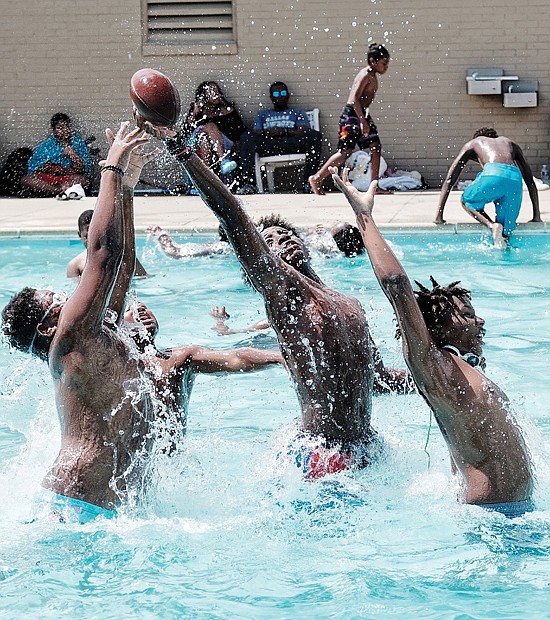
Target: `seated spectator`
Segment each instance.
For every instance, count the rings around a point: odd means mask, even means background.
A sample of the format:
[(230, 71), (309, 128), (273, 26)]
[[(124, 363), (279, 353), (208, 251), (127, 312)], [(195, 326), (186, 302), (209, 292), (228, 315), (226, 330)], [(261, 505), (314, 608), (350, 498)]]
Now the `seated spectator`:
[(8, 156), (0, 171), (0, 196), (21, 196), (22, 189), (21, 180), (27, 173), (28, 162), (33, 153), (32, 149), (25, 147), (13, 150)]
[(306, 154), (306, 160), (303, 183), (304, 193), (310, 193), (311, 189), (308, 179), (319, 168), (321, 151), (321, 133), (311, 128), (305, 111), (301, 109), (288, 107), (290, 95), (287, 85), (282, 82), (275, 82), (270, 87), (270, 97), (274, 108), (262, 110), (257, 114), (253, 131), (242, 135), (240, 145), (240, 161), (243, 185), (236, 193), (243, 194), (251, 194), (257, 191), (254, 184), (255, 152), (262, 156), (272, 156), (285, 154), (302, 153)]
[(186, 120), (187, 128), (191, 135), (190, 141), (197, 155), (210, 167), (216, 172), (226, 176), (237, 167), (234, 157), (238, 151), (236, 146), (241, 136), (247, 130), (233, 103), (228, 101), (224, 96), (219, 85), (213, 81), (205, 81), (200, 84), (195, 93), (195, 99), (191, 104)]
[(65, 113), (55, 113), (51, 120), (52, 135), (38, 146), (28, 163), (27, 174), (21, 180), (21, 185), (31, 190), (33, 196), (51, 196), (60, 195), (71, 186), (79, 184), (86, 190), (90, 185), (91, 161), (90, 152), (83, 138), (71, 131), (71, 120)]
[[(71, 260), (68, 264), (66, 274), (68, 278), (79, 277), (81, 276), (87, 259), (88, 233), (93, 213), (93, 210), (89, 209), (81, 213), (78, 219), (78, 235), (86, 249)], [(136, 260), (135, 276), (144, 277), (148, 276), (148, 274), (143, 266), (137, 258)]]

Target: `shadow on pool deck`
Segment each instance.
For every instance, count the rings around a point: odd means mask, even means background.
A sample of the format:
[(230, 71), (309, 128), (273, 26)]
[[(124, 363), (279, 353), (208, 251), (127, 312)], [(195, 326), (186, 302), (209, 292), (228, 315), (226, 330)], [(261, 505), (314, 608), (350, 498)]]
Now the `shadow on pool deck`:
[[(452, 191), (445, 210), (446, 226), (435, 226), (433, 222), (438, 200), (439, 190), (415, 192), (405, 192), (376, 196), (374, 218), (382, 229), (420, 229), (450, 232), (470, 231), (482, 228), (460, 206), (461, 191)], [(42, 233), (68, 233), (75, 234), (78, 216), (83, 210), (94, 208), (96, 198), (89, 197), (78, 201), (59, 201), (54, 198), (30, 199), (0, 198), (0, 234), (9, 236)], [(296, 194), (268, 194), (245, 196), (240, 198), (253, 219), (272, 212), (280, 213), (302, 230), (320, 223), (327, 225), (336, 220), (343, 220), (354, 223), (353, 212), (342, 194), (334, 192), (323, 196)], [(217, 229), (218, 224), (216, 219), (199, 197), (175, 196), (135, 196), (135, 223), (137, 232), (144, 232), (148, 226), (158, 224), (172, 231), (190, 231), (205, 232)], [(539, 192), (542, 224), (525, 224), (532, 218), (532, 209), (528, 194), (524, 192), (521, 212), (518, 219), (520, 231), (527, 229), (542, 232), (550, 232), (550, 191)], [(491, 205), (486, 209), (490, 215), (495, 214)]]

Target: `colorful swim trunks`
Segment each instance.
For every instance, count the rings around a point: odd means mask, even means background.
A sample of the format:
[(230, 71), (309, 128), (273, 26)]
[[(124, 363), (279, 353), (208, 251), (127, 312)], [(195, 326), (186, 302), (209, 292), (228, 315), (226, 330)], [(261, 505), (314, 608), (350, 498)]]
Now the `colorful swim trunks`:
[(521, 172), (516, 166), (489, 162), (478, 175), (474, 182), (465, 189), (462, 195), (462, 201), (468, 208), (477, 211), (482, 211), (487, 203), (494, 202), (496, 211), (495, 221), (503, 225), (503, 234), (509, 236), (516, 226), (516, 221), (520, 211), (523, 190)]
[(288, 445), (287, 454), (291, 458), (291, 462), (301, 471), (307, 480), (314, 480), (349, 469), (366, 465), (365, 457), (360, 456), (366, 448), (363, 443), (358, 444), (361, 450), (357, 447), (343, 447), (342, 445), (326, 446), (320, 438), (309, 435), (300, 431)]
[(369, 133), (366, 137), (361, 131), (360, 122), (354, 107), (350, 104), (346, 104), (342, 111), (339, 122), (339, 131), (337, 147), (339, 151), (346, 151), (353, 150), (356, 145), (363, 150), (375, 143), (379, 143), (380, 141), (376, 126), (369, 114), (366, 119), (369, 127)]

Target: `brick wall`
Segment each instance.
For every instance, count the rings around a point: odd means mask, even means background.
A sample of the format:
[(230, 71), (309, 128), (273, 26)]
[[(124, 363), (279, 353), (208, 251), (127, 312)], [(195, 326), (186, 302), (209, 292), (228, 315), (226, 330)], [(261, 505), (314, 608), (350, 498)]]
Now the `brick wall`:
[[(276, 79), (284, 79), (292, 90), (292, 102), (305, 108), (319, 106), (327, 156), (335, 148), (338, 117), (356, 71), (365, 64), (367, 43), (374, 41), (385, 44), (392, 55), (389, 72), (380, 79), (380, 90), (371, 109), (382, 138), (385, 158), (392, 167), (419, 170), (433, 187), (437, 186), (458, 149), (479, 126), (489, 125), (521, 144), (536, 174), (543, 162), (549, 162), (550, 60), (550, 6), (546, 0), (528, 0), (524, 6), (508, 0), (473, 1), (431, 0), (352, 0), (342, 3), (314, 0), (274, 1), (265, 3), (249, 0), (235, 0), (238, 54), (142, 56), (141, 0), (96, 1), (34, 0), (18, 3), (0, 0), (3, 28), (0, 44), (2, 98), (0, 102), (0, 162), (16, 146), (34, 146), (49, 134), (49, 117), (58, 110), (67, 112), (83, 135), (95, 134), (103, 147), (103, 129), (129, 117), (128, 81), (132, 73), (145, 65), (157, 68), (171, 76), (179, 88), (185, 108), (197, 84), (205, 78), (219, 81), (229, 98), (234, 99), (246, 121), (251, 122), (260, 105), (269, 105), (268, 85)], [(525, 79), (539, 79), (539, 106), (535, 108), (503, 108), (500, 96), (467, 96), (465, 79), (466, 69), (478, 66), (494, 66)]]

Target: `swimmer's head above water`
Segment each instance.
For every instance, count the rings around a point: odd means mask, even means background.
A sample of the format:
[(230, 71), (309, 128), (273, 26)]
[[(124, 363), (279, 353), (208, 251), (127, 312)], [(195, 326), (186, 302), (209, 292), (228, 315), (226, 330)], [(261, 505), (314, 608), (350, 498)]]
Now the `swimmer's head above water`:
[(67, 297), (48, 290), (42, 290), (26, 287), (13, 296), (2, 312), (2, 330), (11, 346), (22, 351), (27, 352), (47, 361), (49, 348), (57, 327), (60, 314)]
[(304, 242), (301, 238), (296, 228), (286, 220), (279, 215), (275, 214), (270, 214), (272, 215), (260, 218), (257, 224), (259, 230), (261, 234), (273, 253), (286, 263), (299, 271), (303, 272), (304, 268), (309, 266), (310, 257)]
[(446, 287), (442, 287), (431, 277), (433, 287), (431, 290), (416, 282), (419, 288), (415, 295), (429, 332), (436, 344), (441, 347), (449, 344), (457, 348), (463, 354), (470, 352), (478, 356), (482, 354), (483, 338), (486, 331), (484, 327), (485, 322), (481, 317), (477, 316), (471, 302), (470, 291), (459, 286), (459, 282), (454, 282)]
[[(12, 298), (2, 311), (2, 330), (10, 346), (22, 351), (29, 353), (47, 361), (50, 346), (56, 331), (61, 311), (67, 299), (65, 295), (61, 295), (49, 290), (42, 290), (26, 287)], [(124, 320), (131, 325), (138, 324), (143, 327), (134, 330), (130, 329), (130, 333), (136, 344), (152, 344), (158, 331), (158, 323), (154, 314), (143, 304), (139, 302), (125, 312)]]
[(129, 325), (131, 338), (132, 337), (138, 347), (153, 344), (159, 329), (158, 321), (152, 311), (146, 305), (141, 302), (136, 302), (127, 309), (124, 315), (125, 322)]

